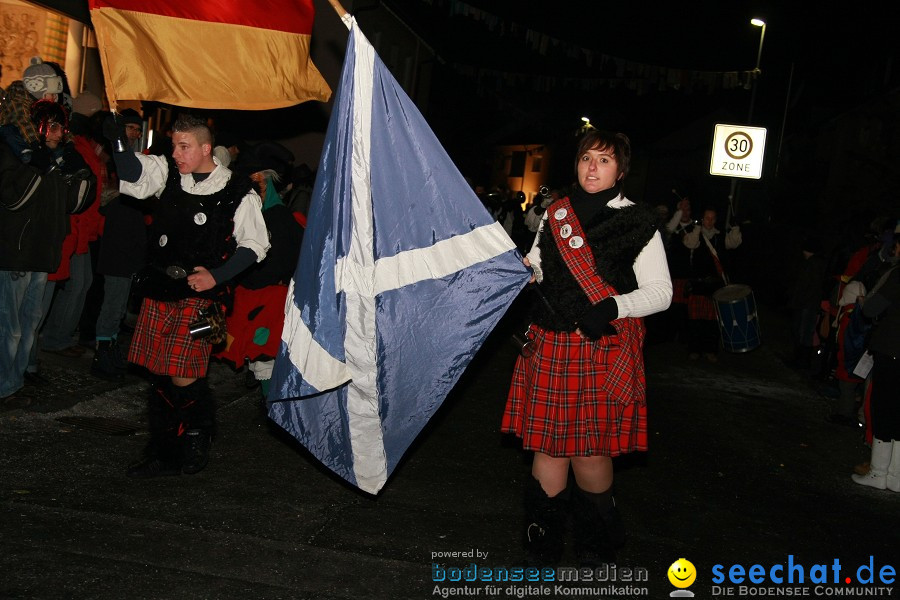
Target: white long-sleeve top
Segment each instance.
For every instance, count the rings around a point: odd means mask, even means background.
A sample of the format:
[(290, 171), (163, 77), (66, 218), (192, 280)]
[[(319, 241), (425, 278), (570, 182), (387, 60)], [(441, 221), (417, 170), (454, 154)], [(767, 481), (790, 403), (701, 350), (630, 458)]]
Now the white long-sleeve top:
[[(635, 260), (633, 267), (638, 287), (633, 291), (626, 294), (613, 296), (618, 308), (618, 317), (644, 317), (667, 309), (670, 305), (673, 292), (671, 280), (668, 269), (664, 245), (660, 235), (657, 231), (641, 251)], [(538, 244), (550, 211), (545, 211), (541, 224), (533, 245), (527, 256), (538, 282), (543, 281), (540, 252)], [(620, 208), (633, 205), (631, 201), (620, 195), (606, 204), (611, 208)]]
[[(261, 212), (262, 202), (255, 190), (251, 189), (243, 198), (235, 211), (234, 220), (234, 236), (238, 247), (245, 247), (254, 251), (258, 262), (263, 261), (270, 246), (267, 229)], [(154, 195), (159, 197), (165, 188), (169, 165), (164, 156), (136, 154), (142, 165), (142, 173), (137, 182), (120, 181), (120, 192), (141, 199)], [(195, 181), (192, 174), (180, 174), (181, 186), (184, 191), (198, 195), (210, 195), (219, 191), (228, 183), (232, 174), (230, 170), (223, 166), (214, 158), (215, 168), (208, 177), (200, 181)]]
[(682, 229), (691, 224), (691, 221), (689, 220), (682, 222), (683, 211), (681, 209), (677, 209), (666, 225), (666, 229), (668, 233), (674, 233), (680, 228)]
[[(691, 232), (684, 234), (683, 243), (689, 249), (694, 250), (700, 246), (700, 232), (708, 240), (720, 232), (717, 228), (708, 229), (697, 225)], [(729, 250), (737, 248), (742, 242), (742, 235), (739, 226), (734, 226), (726, 233), (724, 238), (725, 248)]]

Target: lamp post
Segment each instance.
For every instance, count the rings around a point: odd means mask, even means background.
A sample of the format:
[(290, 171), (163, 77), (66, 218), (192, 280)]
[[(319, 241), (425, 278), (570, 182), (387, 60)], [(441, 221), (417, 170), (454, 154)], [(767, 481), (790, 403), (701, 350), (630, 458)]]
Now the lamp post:
[[(749, 22), (754, 26), (761, 28), (756, 64), (753, 73), (753, 79), (751, 83), (752, 89), (747, 121), (747, 126), (751, 125), (753, 116), (757, 87), (757, 80), (761, 72), (760, 68), (762, 52), (766, 28), (766, 22), (758, 18), (754, 18)], [(726, 227), (730, 227), (732, 218), (736, 218), (737, 207), (739, 198), (740, 189), (738, 180), (732, 177), (730, 193), (728, 197), (729, 201), (728, 213), (726, 217)]]
[(751, 86), (752, 88), (750, 104), (748, 115), (748, 125), (750, 125), (752, 120), (754, 108), (757, 86), (757, 80), (761, 72), (760, 68), (761, 58), (766, 29), (766, 22), (758, 18), (754, 18), (749, 22), (753, 25), (761, 28), (756, 64), (753, 73), (753, 80)]

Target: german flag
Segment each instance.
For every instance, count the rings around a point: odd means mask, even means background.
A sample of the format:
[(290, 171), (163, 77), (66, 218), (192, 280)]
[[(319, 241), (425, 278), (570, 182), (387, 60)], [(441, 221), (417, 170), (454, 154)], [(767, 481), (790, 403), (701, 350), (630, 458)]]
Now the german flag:
[(108, 98), (112, 105), (121, 100), (147, 100), (193, 108), (216, 108), (242, 110), (265, 110), (291, 106), (310, 100), (327, 101), (332, 92), (311, 61), (309, 53), (314, 14), (313, 0), (274, 0), (201, 2), (166, 0), (90, 0), (91, 15), (97, 36)]

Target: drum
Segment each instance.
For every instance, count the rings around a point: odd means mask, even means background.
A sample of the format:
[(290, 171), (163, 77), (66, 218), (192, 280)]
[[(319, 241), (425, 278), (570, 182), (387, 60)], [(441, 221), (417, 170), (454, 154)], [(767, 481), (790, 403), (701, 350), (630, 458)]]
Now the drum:
[(723, 346), (727, 351), (739, 353), (753, 350), (761, 344), (760, 330), (755, 300), (751, 289), (748, 285), (738, 284), (730, 284), (714, 292), (713, 297), (716, 307)]

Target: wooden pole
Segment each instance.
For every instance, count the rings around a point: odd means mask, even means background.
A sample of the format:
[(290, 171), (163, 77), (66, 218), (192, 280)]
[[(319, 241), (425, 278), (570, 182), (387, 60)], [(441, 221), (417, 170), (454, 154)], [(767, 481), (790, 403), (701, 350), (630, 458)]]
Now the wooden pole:
[(342, 19), (349, 14), (340, 3), (338, 0), (328, 0), (329, 4), (334, 8), (338, 15)]

